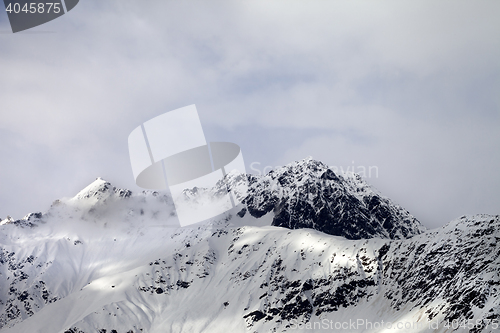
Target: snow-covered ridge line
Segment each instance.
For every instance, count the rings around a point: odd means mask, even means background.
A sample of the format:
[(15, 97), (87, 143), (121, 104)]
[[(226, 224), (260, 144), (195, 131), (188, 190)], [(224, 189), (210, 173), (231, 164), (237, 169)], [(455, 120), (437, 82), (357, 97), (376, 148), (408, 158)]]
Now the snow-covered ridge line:
[[(500, 321), (500, 215), (480, 215), (462, 216), (441, 228), (425, 231), (409, 213), (376, 191), (355, 175), (339, 176), (321, 162), (305, 160), (292, 163), (263, 176), (229, 174), (226, 181), (237, 196), (240, 182), (249, 181), (249, 191), (242, 205), (205, 223), (179, 228), (171, 198), (164, 193), (153, 191), (133, 192), (116, 188), (100, 177), (72, 198), (55, 201), (47, 212), (29, 214), (21, 220), (3, 220), (0, 229), (0, 331), (5, 332), (50, 332), (73, 333), (107, 332), (263, 332), (310, 332), (304, 325), (326, 320), (336, 322), (355, 320), (425, 323), (418, 332), (444, 333), (444, 323), (456, 320), (472, 320), (475, 326), (457, 332), (488, 333), (496, 331), (491, 324)], [(439, 324), (439, 329), (427, 329), (429, 320)], [(332, 230), (339, 235), (326, 234)]]
[[(202, 190), (198, 189), (186, 189), (185, 199), (195, 201), (207, 196), (212, 197), (228, 188), (244, 203), (239, 206), (239, 217), (250, 216), (245, 219), (246, 225), (261, 225), (265, 223), (292, 229), (303, 228), (311, 228), (333, 235), (341, 236), (351, 239), (358, 239), (378, 237), (395, 239), (410, 238), (425, 231), (425, 227), (407, 211), (394, 203), (369, 185), (358, 174), (337, 174), (325, 164), (311, 159), (304, 159), (274, 170), (263, 176), (229, 173), (224, 182), (219, 182), (215, 188)], [(103, 210), (104, 204), (108, 203), (106, 215), (110, 217), (114, 207), (115, 219), (125, 218), (122, 211), (126, 205), (130, 216), (144, 210), (141, 204), (153, 197), (160, 197), (167, 205), (158, 208), (158, 212), (175, 214), (171, 198), (164, 193), (153, 191), (145, 191), (135, 194), (129, 190), (116, 188), (102, 178), (98, 178), (70, 200), (62, 201), (65, 205), (92, 212)], [(1, 224), (16, 223), (21, 226), (34, 226), (25, 219), (16, 221), (4, 220)], [(245, 192), (239, 191), (244, 187)]]

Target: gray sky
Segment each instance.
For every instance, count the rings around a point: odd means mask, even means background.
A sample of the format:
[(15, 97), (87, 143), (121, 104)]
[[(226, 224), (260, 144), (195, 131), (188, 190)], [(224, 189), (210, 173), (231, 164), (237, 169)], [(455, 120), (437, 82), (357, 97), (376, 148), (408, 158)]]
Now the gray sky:
[(500, 1), (331, 1), (276, 1), (190, 2), (109, 0), (105, 1), (81, 0), (77, 7), (60, 18), (26, 32), (11, 34), (5, 11), (0, 16), (0, 218), (9, 215), (19, 218), (32, 211), (45, 211), (54, 199), (72, 196), (100, 175), (117, 186), (139, 191), (134, 183), (128, 155), (127, 137), (136, 126), (162, 113), (196, 103), (207, 140), (233, 142), (241, 145), (248, 171), (255, 169), (280, 165), (310, 156), (331, 165), (346, 168), (376, 166), (379, 172), (366, 179), (384, 194), (407, 209), (429, 228), (437, 227), (463, 214), (500, 213), (500, 20)]

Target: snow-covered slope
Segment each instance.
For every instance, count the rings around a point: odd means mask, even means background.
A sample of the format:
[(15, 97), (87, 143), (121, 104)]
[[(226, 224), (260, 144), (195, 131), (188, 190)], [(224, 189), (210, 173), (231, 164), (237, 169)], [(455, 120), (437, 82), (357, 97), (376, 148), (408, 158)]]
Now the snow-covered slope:
[[(293, 191), (282, 185), (267, 185), (280, 177), (271, 177), (254, 181), (245, 203), (246, 215), (240, 206), (211, 221), (179, 229), (174, 208), (168, 195), (156, 192), (133, 193), (115, 188), (102, 179), (98, 179), (71, 199), (56, 201), (46, 213), (30, 214), (20, 221), (4, 220), (0, 228), (0, 318), (1, 332), (248, 332), (315, 332), (342, 330), (335, 326), (348, 324), (351, 332), (386, 332), (388, 322), (413, 328), (396, 330), (404, 332), (446, 332), (445, 323), (454, 319), (467, 319), (474, 323), (471, 332), (495, 332), (494, 324), (500, 320), (500, 216), (463, 216), (439, 229), (421, 233), (421, 229), (411, 238), (391, 236), (391, 230), (369, 235), (370, 239), (349, 239), (310, 229), (290, 229), (269, 225), (276, 220), (275, 208), (258, 217), (252, 216), (251, 210), (266, 199), (253, 199), (260, 195), (283, 199), (293, 197)], [(350, 194), (362, 184), (359, 179), (342, 178), (338, 190)], [(356, 196), (359, 202), (379, 194), (363, 185)], [(369, 218), (378, 222), (375, 211), (365, 207)], [(394, 225), (407, 226), (407, 222), (393, 217)], [(318, 180), (309, 176), (310, 170), (303, 170), (304, 178)], [(391, 213), (394, 206), (381, 197)], [(322, 197), (321, 205), (329, 205), (328, 201)], [(318, 167), (318, 175), (328, 172)], [(282, 206), (292, 211), (292, 204)], [(469, 327), (457, 329), (467, 333)], [(284, 168), (294, 168), (299, 162)], [(233, 187), (238, 182), (234, 174)]]

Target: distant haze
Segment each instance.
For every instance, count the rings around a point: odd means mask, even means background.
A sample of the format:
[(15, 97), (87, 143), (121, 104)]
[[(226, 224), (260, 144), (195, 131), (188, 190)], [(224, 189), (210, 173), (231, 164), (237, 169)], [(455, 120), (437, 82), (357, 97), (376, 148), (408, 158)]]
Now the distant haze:
[(56, 20), (25, 32), (11, 34), (5, 11), (0, 13), (0, 216), (19, 218), (30, 212), (47, 210), (53, 200), (74, 195), (99, 176), (119, 187), (140, 190), (134, 183), (127, 147), (128, 134), (142, 123), (167, 111), (196, 103), (207, 141), (225, 141), (237, 143), (242, 149), (247, 171), (255, 173), (310, 156), (340, 169), (366, 170), (367, 181), (395, 202), (406, 208), (428, 228), (438, 227), (463, 214), (500, 213), (500, 41), (500, 1), (427, 1), (409, 2), (387, 1), (340, 1), (332, 2), (286, 1), (190, 2), (109, 0), (105, 1), (83, 1), (69, 13)]

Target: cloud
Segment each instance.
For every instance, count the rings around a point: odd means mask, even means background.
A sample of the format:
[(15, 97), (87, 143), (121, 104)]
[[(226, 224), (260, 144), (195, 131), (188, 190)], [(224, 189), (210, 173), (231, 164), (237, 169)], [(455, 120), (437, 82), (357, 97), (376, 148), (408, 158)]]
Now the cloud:
[[(465, 211), (464, 206), (493, 213), (499, 202), (492, 193), (499, 180), (497, 155), (500, 96), (500, 53), (498, 16), (500, 9), (498, 2), (376, 2), (277, 2), (251, 1), (236, 2), (112, 1), (100, 2), (82, 1), (71, 13), (38, 28), (51, 34), (1, 34), (0, 72), (1, 131), (11, 139), (2, 141), (2, 150), (14, 164), (3, 162), (0, 183), (10, 199), (1, 201), (0, 215), (22, 215), (32, 210), (43, 210), (36, 198), (47, 197), (51, 200), (73, 194), (97, 176), (112, 178), (117, 185), (134, 189), (125, 138), (137, 125), (166, 111), (196, 103), (208, 138), (239, 143), (248, 153), (248, 160), (275, 165), (311, 155), (334, 165), (348, 165), (353, 161), (380, 165), (379, 188), (411, 205), (413, 214), (437, 219), (436, 225)], [(23, 160), (44, 159), (45, 168), (32, 163), (17, 167)], [(37, 183), (28, 199), (16, 189), (29, 189)]]

